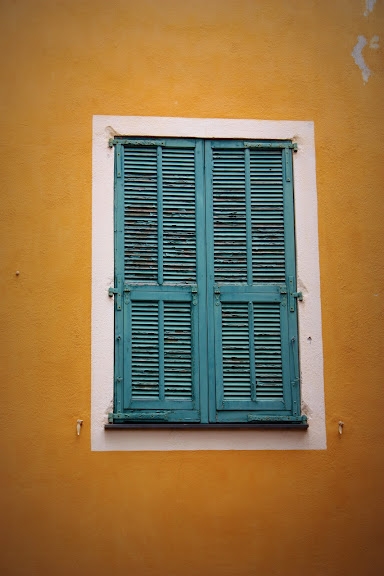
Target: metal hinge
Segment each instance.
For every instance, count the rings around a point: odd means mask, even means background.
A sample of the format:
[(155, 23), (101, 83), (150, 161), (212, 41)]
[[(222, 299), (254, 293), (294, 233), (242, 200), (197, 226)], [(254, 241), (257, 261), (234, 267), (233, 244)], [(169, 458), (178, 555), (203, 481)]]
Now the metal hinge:
[(117, 286), (118, 287), (111, 287), (108, 289), (108, 293), (109, 297), (111, 297), (115, 296), (115, 298), (116, 310), (120, 311), (122, 307), (122, 280), (120, 276), (118, 276), (116, 280)]
[(289, 280), (289, 306), (290, 312), (294, 312), (295, 310), (295, 305), (296, 299), (300, 301), (304, 300), (303, 299), (303, 295), (302, 292), (300, 292), (294, 291), (294, 277), (290, 275)]

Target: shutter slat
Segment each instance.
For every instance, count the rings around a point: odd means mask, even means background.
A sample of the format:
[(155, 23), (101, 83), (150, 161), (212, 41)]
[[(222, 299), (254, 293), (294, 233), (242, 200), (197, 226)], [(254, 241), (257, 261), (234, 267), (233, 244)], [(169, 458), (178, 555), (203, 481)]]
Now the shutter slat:
[(170, 303), (166, 302), (164, 308), (164, 375), (165, 399), (181, 399), (188, 400), (192, 399), (192, 340), (191, 317), (191, 307), (190, 303)]
[(249, 342), (248, 303), (237, 303), (235, 304), (222, 304), (222, 365), (224, 400), (249, 400), (251, 396)]
[(253, 281), (267, 283), (285, 283), (285, 254), (283, 196), (284, 191), (282, 157), (282, 151), (272, 151), (250, 150), (250, 172), (252, 207), (252, 249)]
[(214, 254), (214, 274), (216, 282), (247, 282), (247, 275), (246, 249), (247, 243), (245, 182), (245, 171), (244, 150), (226, 150), (214, 149), (212, 153), (212, 184), (213, 206)]
[(150, 399), (159, 398), (159, 353), (158, 340), (159, 336), (158, 325), (158, 303), (148, 302), (144, 303), (132, 302), (132, 309), (131, 330), (132, 384), (132, 399), (141, 399), (145, 398)]
[(194, 149), (185, 149), (176, 151), (170, 148), (164, 148), (163, 153), (163, 244), (164, 282), (196, 282), (196, 243), (195, 188), (195, 168)]
[(157, 208), (157, 152), (155, 147), (147, 148), (143, 147), (138, 150), (133, 147), (125, 147), (124, 152), (124, 277), (125, 281), (156, 281), (158, 272), (157, 261), (157, 239), (158, 235)]
[(280, 311), (280, 305), (273, 303), (254, 303), (254, 310), (255, 359), (256, 377), (256, 396), (257, 400), (274, 400), (279, 399), (283, 400), (283, 384), (282, 361), (281, 338)]

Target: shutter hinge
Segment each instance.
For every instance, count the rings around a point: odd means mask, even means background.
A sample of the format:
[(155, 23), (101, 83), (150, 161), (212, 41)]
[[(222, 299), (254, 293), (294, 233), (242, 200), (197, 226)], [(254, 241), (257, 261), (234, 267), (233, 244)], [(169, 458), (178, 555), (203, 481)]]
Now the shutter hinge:
[(121, 310), (121, 294), (119, 289), (110, 287), (108, 291), (109, 298), (115, 296), (116, 309), (119, 310)]
[(302, 292), (300, 292), (294, 291), (294, 280), (293, 276), (289, 276), (289, 306), (290, 312), (294, 312), (295, 310), (295, 300), (303, 301), (303, 296)]
[(122, 308), (122, 281), (120, 276), (118, 276), (116, 280), (117, 280), (117, 287), (111, 287), (108, 289), (108, 293), (109, 297), (111, 297), (115, 296), (115, 298), (116, 310), (120, 311)]

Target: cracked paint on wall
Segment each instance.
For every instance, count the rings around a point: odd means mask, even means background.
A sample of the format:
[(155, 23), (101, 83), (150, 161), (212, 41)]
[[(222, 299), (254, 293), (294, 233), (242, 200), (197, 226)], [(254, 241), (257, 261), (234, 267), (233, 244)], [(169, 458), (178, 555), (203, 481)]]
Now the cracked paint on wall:
[[(356, 64), (361, 70), (364, 84), (368, 82), (369, 77), (371, 76), (372, 72), (365, 61), (364, 57), (362, 52), (368, 41), (365, 36), (359, 35), (357, 43), (353, 49), (351, 54)], [(372, 49), (379, 49), (379, 36), (374, 35), (371, 40), (369, 46)]]

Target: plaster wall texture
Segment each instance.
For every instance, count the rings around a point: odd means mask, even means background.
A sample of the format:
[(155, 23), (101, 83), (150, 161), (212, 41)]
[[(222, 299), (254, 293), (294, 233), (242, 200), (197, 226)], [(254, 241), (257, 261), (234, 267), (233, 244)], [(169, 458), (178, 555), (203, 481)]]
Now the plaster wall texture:
[[(0, 362), (2, 391), (0, 447), (2, 456), (0, 500), (2, 513), (0, 572), (4, 576), (124, 573), (139, 575), (292, 575), (304, 570), (313, 575), (382, 575), (384, 434), (381, 422), (384, 406), (383, 377), (383, 172), (384, 108), (383, 47), (384, 2), (379, 0), (368, 9), (364, 0), (273, 0), (191, 0), (93, 1), (3, 0), (0, 7), (1, 199), (1, 330)], [(327, 439), (327, 450), (116, 452), (90, 452), (92, 115), (311, 120), (315, 128)], [(352, 53), (360, 35), (368, 40), (361, 53), (371, 73), (366, 81)], [(85, 420), (79, 438), (76, 434), (76, 418)], [(338, 420), (345, 422), (343, 436), (338, 435)]]

